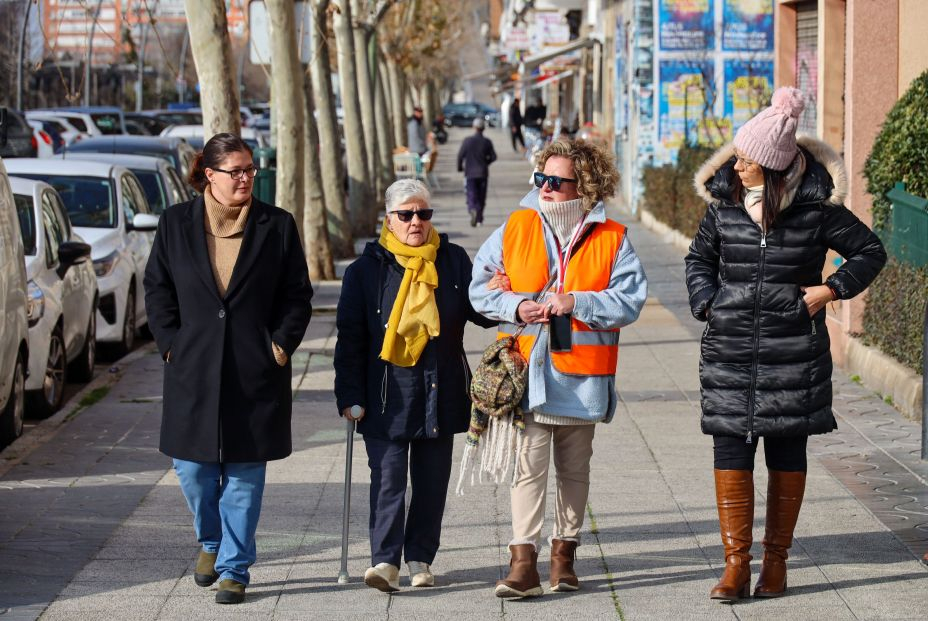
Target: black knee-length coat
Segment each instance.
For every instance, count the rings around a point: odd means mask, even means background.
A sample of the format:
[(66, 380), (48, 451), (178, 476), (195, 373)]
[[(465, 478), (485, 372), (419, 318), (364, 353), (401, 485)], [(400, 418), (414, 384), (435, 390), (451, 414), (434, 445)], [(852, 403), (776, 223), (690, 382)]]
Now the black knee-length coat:
[(291, 356), (302, 340), (311, 316), (312, 289), (302, 246), (293, 216), (281, 209), (253, 199), (240, 250), (225, 297), (219, 295), (207, 253), (203, 197), (170, 207), (162, 214), (144, 278), (146, 307), (150, 330), (163, 357), (170, 351), (170, 361), (164, 364), (163, 413), (160, 450), (167, 455), (184, 460), (212, 462), (253, 462), (281, 459), (291, 454), (291, 364), (282, 367), (275, 362), (272, 341)]
[(840, 299), (849, 299), (861, 293), (878, 274), (887, 259), (883, 246), (875, 234), (842, 204), (847, 188), (844, 164), (829, 146), (812, 138), (799, 140), (807, 167), (791, 203), (783, 209), (765, 237), (740, 202), (731, 198), (735, 176), (733, 147), (722, 148), (696, 175), (696, 191), (710, 203), (686, 258), (686, 279), (693, 316), (707, 324), (702, 340), (700, 366), (703, 432), (713, 435), (791, 437), (830, 432), (833, 428), (830, 343), (823, 309), (810, 317), (800, 288), (820, 285), (827, 251), (832, 248), (845, 258), (840, 268), (825, 281)]

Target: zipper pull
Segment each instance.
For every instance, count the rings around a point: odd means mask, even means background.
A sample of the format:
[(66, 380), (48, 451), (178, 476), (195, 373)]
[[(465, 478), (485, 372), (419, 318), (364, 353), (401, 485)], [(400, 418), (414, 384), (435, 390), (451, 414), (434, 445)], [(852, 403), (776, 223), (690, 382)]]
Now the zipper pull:
[(817, 333), (817, 331), (814, 319), (811, 322), (811, 333), (812, 335), (816, 335)]
[(761, 248), (765, 248), (767, 247), (766, 238), (766, 232), (762, 233), (762, 237), (760, 246)]
[(750, 432), (747, 435), (746, 440), (746, 444), (752, 444), (752, 436)]

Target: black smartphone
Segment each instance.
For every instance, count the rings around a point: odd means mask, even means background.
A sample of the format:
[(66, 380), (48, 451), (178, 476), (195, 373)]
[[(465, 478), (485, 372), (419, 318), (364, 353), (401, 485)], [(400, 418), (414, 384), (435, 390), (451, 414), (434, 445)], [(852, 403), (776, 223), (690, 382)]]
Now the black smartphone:
[(550, 352), (566, 352), (571, 351), (572, 347), (571, 326), (571, 317), (568, 313), (567, 315), (550, 315), (549, 322)]

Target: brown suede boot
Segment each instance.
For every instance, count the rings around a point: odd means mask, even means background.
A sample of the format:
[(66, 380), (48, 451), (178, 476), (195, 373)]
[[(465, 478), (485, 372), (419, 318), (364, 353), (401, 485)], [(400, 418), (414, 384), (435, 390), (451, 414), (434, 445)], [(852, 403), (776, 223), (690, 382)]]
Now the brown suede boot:
[(198, 555), (194, 575), (194, 579), (196, 584), (201, 587), (209, 587), (218, 579), (219, 575), (214, 568), (216, 561), (217, 553), (210, 553), (206, 552), (201, 549)]
[(557, 539), (551, 539), (551, 546), (550, 584), (552, 591), (575, 591), (579, 589), (579, 581), (574, 569), (575, 552), (578, 544), (576, 541), (572, 541)]
[(540, 577), (537, 570), (537, 553), (533, 544), (529, 543), (508, 546), (511, 552), (510, 571), (506, 578), (497, 582), (495, 590), (496, 596), (502, 598), (518, 598), (539, 596), (543, 594), (543, 590), (540, 584)]
[(726, 564), (722, 577), (710, 594), (710, 598), (731, 601), (748, 597), (750, 593), (750, 549), (752, 542), (752, 529), (754, 504), (753, 473), (747, 470), (721, 470), (715, 469), (714, 474), (721, 536), (725, 550)]
[(755, 597), (769, 598), (783, 596), (787, 586), (786, 561), (804, 495), (806, 472), (787, 472), (770, 470), (769, 475), (765, 535), (763, 542), (764, 554), (760, 575), (754, 593)]

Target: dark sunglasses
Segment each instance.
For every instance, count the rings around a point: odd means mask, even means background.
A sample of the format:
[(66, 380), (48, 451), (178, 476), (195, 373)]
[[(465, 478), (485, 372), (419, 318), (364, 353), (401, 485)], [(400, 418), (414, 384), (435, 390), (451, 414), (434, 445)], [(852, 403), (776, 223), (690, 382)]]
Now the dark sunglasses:
[(554, 191), (558, 191), (562, 183), (569, 182), (576, 183), (577, 179), (565, 178), (554, 175), (546, 175), (542, 172), (534, 172), (534, 182), (536, 187), (541, 188), (545, 185), (546, 181), (550, 189)]
[(432, 209), (422, 209), (417, 211), (409, 210), (398, 210), (389, 212), (389, 213), (397, 216), (402, 223), (410, 222), (415, 214), (422, 221), (428, 221), (432, 218), (434, 210)]

